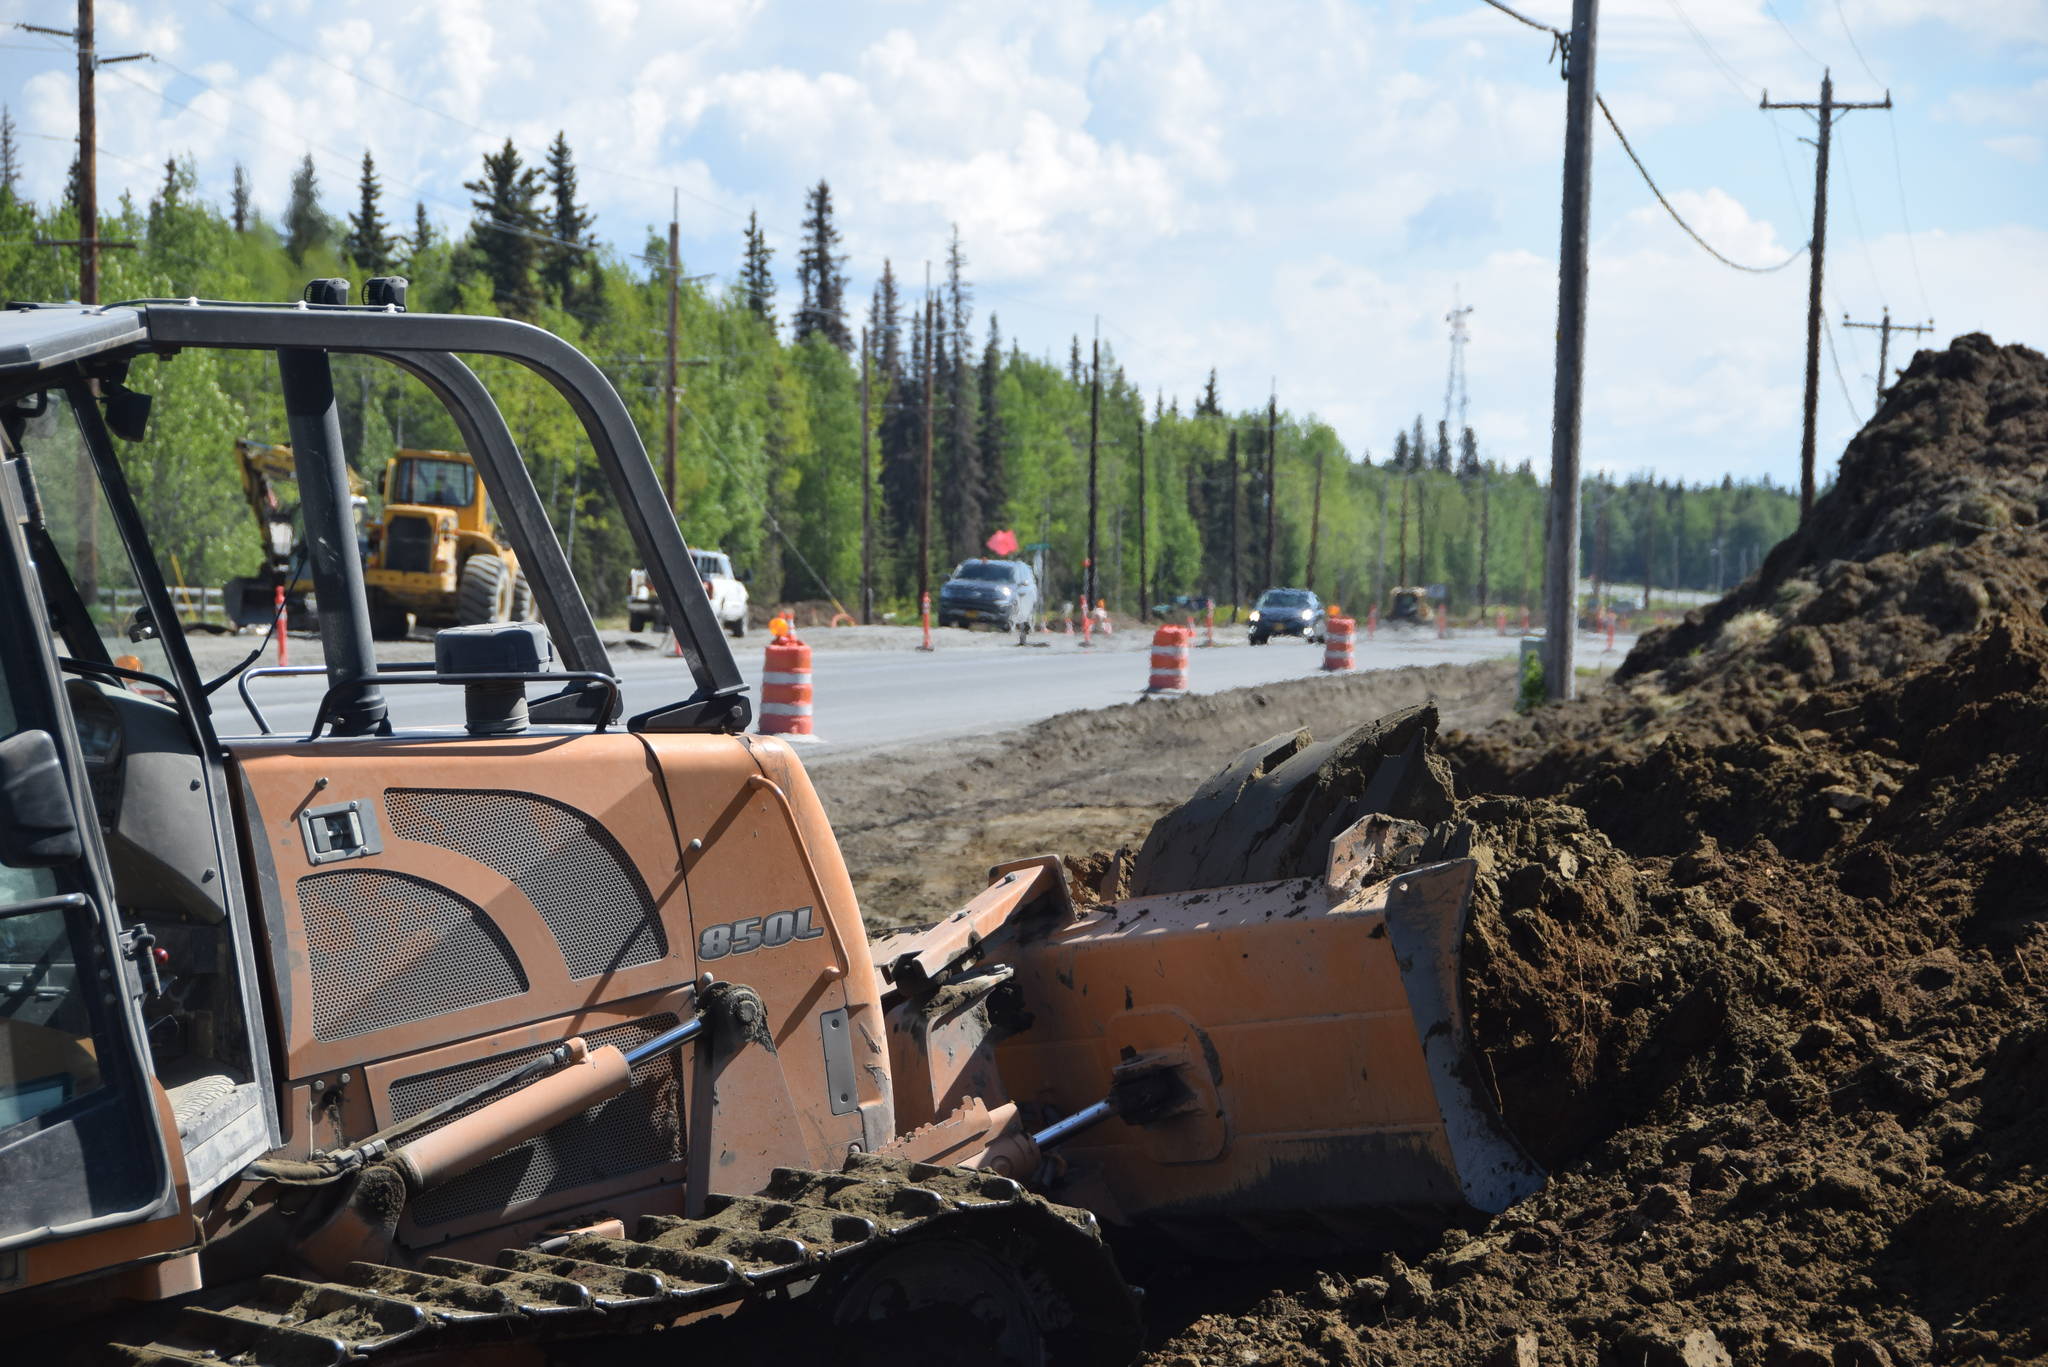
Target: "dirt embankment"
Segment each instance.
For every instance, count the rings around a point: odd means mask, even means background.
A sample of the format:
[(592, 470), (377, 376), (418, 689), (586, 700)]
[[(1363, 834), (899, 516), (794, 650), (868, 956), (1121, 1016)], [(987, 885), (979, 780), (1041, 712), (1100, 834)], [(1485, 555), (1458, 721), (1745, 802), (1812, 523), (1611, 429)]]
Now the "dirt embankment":
[(2039, 741), (2048, 718), (2048, 551), (2034, 526), (2048, 503), (2048, 362), (2033, 352), (1965, 337), (1946, 353), (1924, 353), (1856, 444), (1810, 532), (1780, 548), (1735, 598), (1641, 644), (1622, 674), (1629, 689), (1448, 744), (1460, 798), (1430, 836), (1432, 853), (1470, 847), (1482, 866), (1464, 966), (1467, 1006), (1509, 1122), (1554, 1174), (1546, 1190), (1496, 1219), (1449, 1232), (1432, 1248), (1240, 1281), (1240, 1304), (1183, 1323), (1153, 1354), (1157, 1364), (1550, 1362), (1838, 1367), (2048, 1358), (2048, 772)]
[(2048, 408), (2048, 359), (2024, 346), (2001, 346), (1973, 333), (1942, 351), (1921, 351), (1843, 456), (1838, 477), (1802, 529), (1775, 548), (1755, 575), (1726, 596), (1642, 637), (1615, 675), (1614, 686), (1593, 706), (1551, 710), (1447, 743), (1464, 785), (1472, 791), (1558, 792), (1602, 762), (1641, 756), (1672, 734), (1702, 744), (1753, 735), (1772, 726), (1784, 709), (1819, 687), (1894, 676), (1943, 657), (1980, 626), (2005, 615), (2037, 616), (2048, 599)]
[(1167, 701), (1147, 701), (1057, 716), (1012, 733), (845, 756), (821, 755), (806, 762), (836, 830), (869, 926), (877, 929), (939, 920), (984, 888), (991, 865), (1031, 855), (1134, 847), (1156, 819), (1238, 751), (1272, 734), (1305, 727), (1333, 735), (1362, 719), (1433, 699), (1448, 722), (1476, 728), (1506, 714), (1513, 701), (1512, 665), (1487, 663), (1402, 669), (1306, 679)]

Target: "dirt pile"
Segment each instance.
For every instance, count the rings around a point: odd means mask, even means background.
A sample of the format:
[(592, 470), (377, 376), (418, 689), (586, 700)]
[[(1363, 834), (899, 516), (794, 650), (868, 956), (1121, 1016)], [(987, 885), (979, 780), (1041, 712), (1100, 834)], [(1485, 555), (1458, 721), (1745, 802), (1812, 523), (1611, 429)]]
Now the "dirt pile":
[[(1450, 1232), (1436, 1248), (1319, 1271), (1246, 1313), (1205, 1316), (1156, 1352), (1156, 1363), (1487, 1362), (1532, 1333), (1540, 1361), (1799, 1364), (2019, 1360), (2048, 1352), (2040, 1309), (2048, 1289), (2048, 863), (2038, 837), (2048, 819), (2048, 775), (2035, 742), (2048, 715), (2048, 630), (1989, 628), (1948, 660), (1893, 683), (1825, 689), (1765, 737), (1698, 749), (1673, 741), (1645, 760), (1604, 770), (1592, 786), (1615, 793), (1626, 823), (1555, 800), (1494, 796), (1463, 800), (1431, 836), (1436, 854), (1468, 842), (1483, 866), (1465, 960), (1468, 1008), (1510, 1124), (1554, 1174), (1545, 1191), (1487, 1225)], [(1765, 794), (1766, 810), (1736, 793), (1696, 811), (1690, 797), (1718, 779)], [(1798, 853), (1780, 848), (1768, 834), (1772, 812), (1794, 818)]]
[(1947, 350), (1921, 352), (1843, 455), (1837, 480), (1800, 531), (1774, 548), (1754, 577), (1715, 603), (1642, 637), (1593, 707), (1542, 710), (1527, 720), (1454, 740), (1449, 748), (1467, 791), (1557, 792), (1602, 762), (1641, 755), (1672, 734), (1704, 745), (1757, 733), (1771, 726), (1787, 703), (1818, 687), (1884, 677), (1942, 658), (1980, 625), (2006, 614), (2037, 615), (2048, 598), (2048, 544), (2039, 526), (2048, 513), (2048, 358), (2022, 345), (2000, 346), (1975, 333), (1957, 339)]
[[(1432, 832), (1428, 854), (1471, 849), (1482, 865), (1465, 952), (1467, 1007), (1509, 1123), (1554, 1173), (1547, 1189), (1491, 1222), (1447, 1233), (1436, 1247), (1289, 1275), (1262, 1303), (1188, 1323), (1152, 1359), (1177, 1364), (1554, 1361), (1791, 1367), (2042, 1359), (2048, 1352), (2048, 878), (2048, 769), (2039, 738), (2048, 719), (2048, 558), (2029, 529), (2048, 498), (2048, 362), (1968, 337), (1945, 354), (1923, 355), (1852, 450), (1822, 529), (1779, 549), (1744, 595), (1640, 646), (1627, 671), (1642, 696), (1557, 710), (1538, 729), (1455, 744), (1461, 793), (1493, 780), (1512, 793), (1462, 797)], [(1703, 668), (1688, 641), (1717, 641), (1745, 611), (1772, 618)], [(1648, 709), (1661, 727), (1608, 738), (1599, 728)], [(1944, 582), (1982, 587), (1974, 617), (1940, 617), (1977, 593), (1934, 592)], [(1787, 641), (1818, 639), (1822, 654), (1793, 669)], [(1796, 609), (1757, 607), (1801, 582)]]

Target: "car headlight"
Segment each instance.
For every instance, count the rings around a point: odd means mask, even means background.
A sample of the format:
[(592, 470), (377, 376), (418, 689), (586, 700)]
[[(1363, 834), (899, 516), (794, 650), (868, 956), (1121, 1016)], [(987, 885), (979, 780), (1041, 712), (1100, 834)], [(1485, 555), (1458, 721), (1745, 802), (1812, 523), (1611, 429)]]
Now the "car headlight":
[(1260, 612), (1254, 608), (1249, 614), (1249, 621), (1255, 623), (1260, 620)]
[(1300, 617), (1305, 621), (1313, 619), (1313, 611), (1305, 609), (1300, 612)]
[(999, 586), (996, 590), (997, 597), (1006, 600), (1011, 597), (1012, 592), (1011, 588)]

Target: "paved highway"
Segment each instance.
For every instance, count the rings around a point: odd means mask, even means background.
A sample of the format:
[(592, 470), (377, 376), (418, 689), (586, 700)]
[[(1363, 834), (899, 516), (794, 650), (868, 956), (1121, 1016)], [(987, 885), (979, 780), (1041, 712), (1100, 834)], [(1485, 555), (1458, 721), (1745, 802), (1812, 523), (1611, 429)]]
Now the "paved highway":
[[(1090, 651), (1067, 637), (1023, 649), (982, 636), (966, 641), (947, 632), (931, 654), (897, 648), (818, 648), (814, 651), (815, 729), (834, 752), (1018, 727), (1065, 711), (1101, 707), (1136, 699), (1147, 682), (1149, 654), (1130, 638)], [(1218, 631), (1218, 646), (1191, 651), (1190, 691), (1207, 692), (1318, 675), (1322, 649), (1283, 639), (1255, 649)], [(1355, 665), (1361, 670), (1510, 658), (1518, 651), (1517, 640), (1487, 632), (1454, 633), (1444, 640), (1425, 633), (1382, 631), (1375, 640), (1358, 642)], [(629, 715), (687, 695), (689, 680), (679, 660), (617, 647), (611, 650)], [(250, 687), (274, 731), (304, 735), (325, 685), (324, 676), (258, 678)], [(455, 688), (422, 686), (388, 689), (394, 723), (403, 728), (460, 724), (463, 700)], [(217, 724), (226, 735), (256, 729), (229, 688), (216, 696)], [(737, 644), (743, 673), (758, 705), (764, 640), (754, 636)], [(1603, 639), (1588, 634), (1580, 639), (1581, 662), (1619, 662), (1632, 642), (1618, 638), (1613, 654), (1602, 656)]]

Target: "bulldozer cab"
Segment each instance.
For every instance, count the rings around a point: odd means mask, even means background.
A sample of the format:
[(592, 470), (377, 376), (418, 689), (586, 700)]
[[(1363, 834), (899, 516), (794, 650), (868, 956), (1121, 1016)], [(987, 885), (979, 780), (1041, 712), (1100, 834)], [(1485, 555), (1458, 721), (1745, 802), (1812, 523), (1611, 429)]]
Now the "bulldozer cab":
[(422, 505), (455, 510), (458, 515), (457, 525), (466, 532), (487, 532), (493, 527), (489, 499), (476, 475), (474, 464), (466, 454), (454, 452), (399, 451), (387, 467), (384, 494), (386, 506)]
[[(108, 308), (29, 307), (0, 314), (0, 1077), (0, 1293), (122, 1267), (137, 1295), (181, 1290), (196, 1222), (257, 1156), (312, 1152), (432, 1105), (453, 1085), (544, 1038), (644, 1038), (675, 1020), (695, 933), (668, 925), (681, 849), (656, 797), (659, 764), (643, 737), (670, 735), (688, 763), (750, 722), (749, 699), (692, 566), (623, 404), (600, 373), (566, 344), (522, 324), (336, 305), (306, 309), (148, 302)], [(199, 346), (272, 353), (292, 440), (288, 451), (326, 663), (284, 670), (201, 670), (182, 631), (121, 450), (146, 430), (147, 398), (124, 384)], [(442, 400), (475, 456), (405, 452), (387, 488), (487, 526), (491, 483), (540, 620), (425, 661), (378, 661), (329, 358), (336, 351), (377, 356), (416, 377)], [(490, 393), (455, 353), (509, 356), (549, 380), (577, 414), (649, 574), (672, 603), (683, 658), (627, 718), (618, 680)], [(424, 1243), (493, 1224), (603, 1176), (630, 1188), (682, 1163), (674, 1125), (645, 1124), (659, 1152), (578, 1153), (601, 1169), (535, 1173), (531, 1156), (446, 1199)], [(315, 733), (228, 742), (264, 725), (258, 693), (308, 677), (318, 696)], [(454, 728), (407, 720), (408, 702), (445, 691), (396, 687), (461, 675), (471, 724)], [(729, 740), (720, 760), (746, 803), (751, 762)], [(627, 1110), (676, 1104), (636, 1072)], [(594, 889), (547, 882), (557, 865), (606, 884)], [(707, 828), (733, 792), (705, 793)]]

